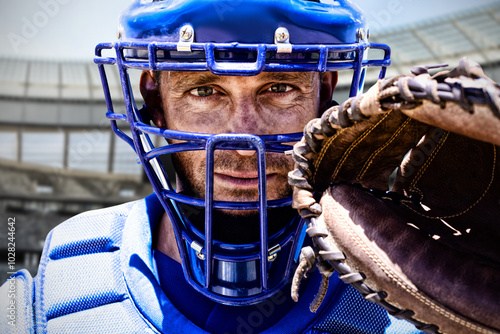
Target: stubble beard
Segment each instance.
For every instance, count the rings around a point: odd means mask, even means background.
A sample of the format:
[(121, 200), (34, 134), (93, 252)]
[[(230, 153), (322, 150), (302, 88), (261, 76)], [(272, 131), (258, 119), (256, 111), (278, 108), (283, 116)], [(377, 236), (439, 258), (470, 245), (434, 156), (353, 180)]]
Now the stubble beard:
[[(193, 166), (192, 160), (189, 156), (191, 152), (182, 152), (174, 154), (173, 161), (179, 182), (182, 184), (182, 193), (197, 198), (205, 199), (205, 184), (206, 160), (201, 161), (198, 166)], [(267, 170), (275, 174), (275, 180), (271, 184), (267, 183), (267, 200), (272, 200), (285, 198), (292, 196), (292, 189), (288, 184), (287, 177), (289, 171), (293, 169), (293, 162), (290, 158), (278, 153), (266, 153), (266, 162)], [(235, 153), (231, 151), (224, 151), (220, 150), (215, 152), (214, 157), (214, 171), (255, 171), (257, 168), (257, 153), (250, 157), (236, 157)], [(250, 202), (254, 202), (259, 200), (259, 192), (257, 187), (249, 189), (243, 189), (235, 187), (223, 187), (214, 183), (214, 200), (219, 201)], [(241, 217), (257, 214), (258, 210), (219, 210), (227, 214)]]
[[(245, 244), (259, 241), (260, 227), (259, 210), (229, 210), (213, 209), (212, 230), (213, 238), (220, 241), (235, 244)], [(178, 178), (182, 184), (182, 194), (203, 199), (205, 194), (205, 161), (201, 162), (199, 166), (194, 166), (188, 152), (182, 152), (173, 158)], [(281, 154), (266, 154), (267, 170), (277, 174), (271, 185), (268, 184), (268, 200), (285, 198), (291, 196), (292, 191), (287, 182), (287, 175), (293, 164), (287, 157)], [(250, 171), (249, 168), (257, 168), (257, 156), (237, 158), (234, 153), (230, 154), (229, 151), (215, 151), (215, 171)], [(268, 236), (272, 236), (289, 224), (296, 216), (296, 211), (289, 206), (267, 210), (267, 230)], [(258, 201), (258, 189), (247, 189), (227, 188), (221, 189), (214, 184), (214, 200), (235, 201), (239, 202)], [(202, 234), (205, 227), (205, 208), (182, 204), (181, 206), (187, 218)]]

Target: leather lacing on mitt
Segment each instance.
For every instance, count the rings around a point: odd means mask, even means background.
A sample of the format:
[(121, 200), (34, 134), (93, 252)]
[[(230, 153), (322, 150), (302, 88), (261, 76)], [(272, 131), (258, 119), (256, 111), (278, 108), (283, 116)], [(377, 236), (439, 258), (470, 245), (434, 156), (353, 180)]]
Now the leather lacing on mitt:
[(300, 281), (315, 264), (324, 277), (318, 293), (310, 308), (315, 313), (325, 296), (329, 276), (336, 270), (341, 280), (352, 285), (368, 300), (379, 304), (395, 317), (408, 320), (421, 330), (430, 333), (500, 333), (500, 223), (500, 167), (497, 150), (500, 140), (500, 87), (484, 75), (480, 66), (463, 58), (456, 69), (430, 76), (426, 67), (413, 68), (411, 74), (380, 81), (365, 94), (348, 100), (341, 105), (330, 108), (318, 119), (314, 119), (305, 127), (304, 136), (291, 153), (296, 163), (295, 168), (289, 175), (289, 182), (294, 188), (294, 206), (306, 221), (313, 246), (303, 248), (292, 286), (292, 297), (297, 301)]

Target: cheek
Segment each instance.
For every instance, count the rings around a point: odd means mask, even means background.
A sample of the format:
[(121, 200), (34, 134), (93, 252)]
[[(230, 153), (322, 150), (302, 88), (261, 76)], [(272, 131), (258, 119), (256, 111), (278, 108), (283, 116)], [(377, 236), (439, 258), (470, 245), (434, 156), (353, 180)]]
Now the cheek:
[(205, 182), (205, 151), (189, 151), (185, 152), (180, 152), (173, 154), (172, 159), (173, 165), (177, 174), (180, 184), (176, 185), (178, 190), (183, 190), (196, 197), (203, 197)]
[(205, 151), (184, 151), (172, 154), (172, 161), (175, 168), (184, 171), (183, 174), (189, 174), (190, 177), (196, 177), (205, 170)]
[(165, 118), (167, 123), (167, 127), (174, 130), (204, 133), (215, 133), (225, 131), (227, 120), (227, 109), (223, 103), (216, 104), (214, 103), (190, 103), (186, 101), (179, 101), (181, 102), (171, 104), (165, 113)]
[(312, 98), (300, 98), (288, 103), (282, 103), (276, 106), (267, 107), (268, 111), (267, 116), (263, 118), (267, 121), (268, 125), (273, 128), (273, 133), (283, 133), (302, 132), (306, 124), (312, 119), (318, 117), (318, 111), (317, 101)]

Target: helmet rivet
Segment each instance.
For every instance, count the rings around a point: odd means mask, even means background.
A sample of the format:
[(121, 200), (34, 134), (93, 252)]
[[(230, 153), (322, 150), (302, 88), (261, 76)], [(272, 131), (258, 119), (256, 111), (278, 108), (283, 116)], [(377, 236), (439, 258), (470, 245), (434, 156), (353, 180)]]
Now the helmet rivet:
[(189, 41), (193, 35), (193, 29), (190, 25), (186, 25), (180, 28), (180, 37), (181, 41)]
[(201, 260), (205, 260), (205, 255), (202, 253), (203, 247), (202, 245), (195, 241), (192, 241), (190, 247), (195, 250), (196, 256)]
[(289, 33), (287, 29), (282, 27), (281, 27), (277, 29), (275, 33), (275, 41), (279, 43), (281, 43), (286, 42), (289, 38)]
[(365, 31), (363, 28), (359, 28), (357, 31), (357, 35), (358, 41), (360, 40), (364, 40), (366, 36)]
[(268, 261), (271, 262), (272, 262), (277, 258), (278, 254), (278, 253), (281, 249), (280, 245), (278, 244), (272, 247), (268, 250)]

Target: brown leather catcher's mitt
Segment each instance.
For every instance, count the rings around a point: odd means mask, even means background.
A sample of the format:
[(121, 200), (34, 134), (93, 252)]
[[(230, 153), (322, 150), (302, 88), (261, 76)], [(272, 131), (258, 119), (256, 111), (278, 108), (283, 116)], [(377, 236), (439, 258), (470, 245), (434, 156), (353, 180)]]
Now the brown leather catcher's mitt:
[(348, 100), (342, 105), (333, 107), (306, 126), (303, 139), (292, 149), (297, 168), (289, 174), (289, 181), (294, 188), (294, 206), (306, 220), (315, 247), (305, 247), (301, 253), (301, 261), (295, 274), (292, 295), (296, 300), (301, 277), (316, 263), (324, 278), (320, 291), (311, 305), (312, 312), (317, 309), (326, 291), (328, 277), (335, 269), (343, 281), (352, 284), (365, 298), (382, 306), (395, 316), (410, 321), (423, 331), (431, 333), (500, 333), (500, 86), (485, 76), (479, 65), (462, 58), (457, 68), (430, 76), (424, 66), (412, 69), (413, 75), (404, 75), (380, 81), (365, 94)]

